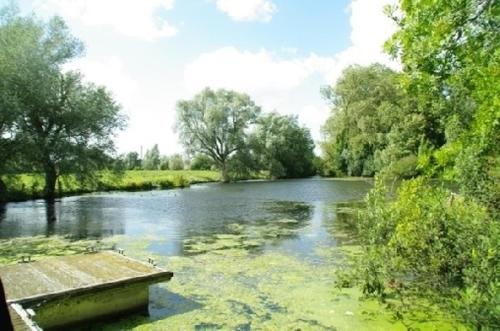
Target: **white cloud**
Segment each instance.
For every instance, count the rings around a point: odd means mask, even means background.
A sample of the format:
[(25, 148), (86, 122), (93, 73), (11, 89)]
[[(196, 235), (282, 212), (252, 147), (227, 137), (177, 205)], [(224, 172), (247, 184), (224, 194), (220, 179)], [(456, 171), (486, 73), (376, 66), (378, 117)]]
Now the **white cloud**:
[(118, 134), (117, 147), (119, 152), (140, 151), (141, 147), (145, 150), (156, 144), (160, 144), (160, 152), (168, 154), (176, 153), (181, 151), (176, 134), (171, 130), (175, 121), (172, 110), (175, 106), (175, 96), (179, 95), (179, 91), (174, 91), (161, 81), (140, 81), (136, 79), (129, 73), (125, 64), (120, 58), (114, 56), (106, 58), (84, 58), (75, 60), (64, 66), (64, 70), (79, 70), (84, 76), (84, 80), (105, 86), (112, 93), (114, 98), (122, 107), (122, 112), (127, 115), (129, 119), (127, 128)]
[(138, 84), (126, 71), (123, 63), (118, 57), (110, 57), (103, 60), (94, 60), (86, 58), (77, 59), (63, 66), (65, 70), (76, 70), (81, 72), (84, 76), (84, 81), (92, 82), (96, 84), (105, 86), (123, 106), (125, 111), (128, 111), (134, 100), (137, 93)]
[(392, 61), (388, 55), (384, 53), (383, 48), (384, 43), (396, 30), (395, 24), (387, 17), (383, 11), (384, 6), (394, 4), (395, 0), (353, 0), (348, 8), (351, 14), (350, 23), (352, 28), (350, 37), (352, 45), (335, 56), (336, 62), (336, 66), (327, 74), (328, 82), (333, 84), (340, 76), (343, 69), (352, 64), (367, 65), (377, 62), (384, 64), (397, 70), (400, 66), (396, 61)]
[(306, 57), (287, 59), (282, 59), (264, 48), (255, 52), (240, 50), (234, 47), (225, 47), (202, 54), (186, 67), (184, 78), (188, 90), (195, 92), (207, 86), (215, 88), (229, 88), (249, 93), (255, 93), (288, 91), (298, 86), (314, 74), (321, 74), (327, 83), (332, 84), (337, 80), (343, 69), (352, 64), (368, 65), (377, 62), (396, 68), (398, 64), (390, 60), (389, 56), (383, 52), (383, 43), (395, 30), (395, 26), (383, 12), (384, 5), (393, 0), (354, 0), (349, 7), (351, 14), (351, 46), (337, 54), (330, 56), (319, 56), (313, 53)]
[(313, 54), (308, 57), (288, 60), (280, 59), (272, 53), (264, 49), (257, 52), (241, 51), (233, 47), (224, 47), (211, 52), (202, 54), (194, 61), (186, 67), (184, 79), (187, 89), (192, 92), (196, 92), (207, 86), (214, 88), (227, 88), (252, 94), (281, 92), (290, 90), (298, 86), (306, 79), (315, 73), (327, 70), (333, 63), (331, 59), (317, 56)]
[(177, 33), (177, 29), (159, 16), (157, 11), (168, 10), (172, 8), (174, 0), (37, 0), (34, 7), (39, 12), (47, 14), (58, 14), (69, 20), (79, 21), (83, 24), (89, 26), (109, 26), (118, 32), (124, 35), (149, 40), (153, 40), (164, 37), (169, 37), (173, 36)]
[(216, 5), (219, 10), (225, 13), (235, 21), (254, 21), (269, 22), (272, 18), (273, 14), (278, 10), (276, 6), (271, 0), (216, 0)]
[(320, 105), (308, 104), (301, 108), (298, 113), (300, 122), (311, 130), (312, 138), (316, 141), (321, 141), (321, 136), (320, 131), (321, 127), (326, 121), (330, 113), (330, 108), (326, 105)]

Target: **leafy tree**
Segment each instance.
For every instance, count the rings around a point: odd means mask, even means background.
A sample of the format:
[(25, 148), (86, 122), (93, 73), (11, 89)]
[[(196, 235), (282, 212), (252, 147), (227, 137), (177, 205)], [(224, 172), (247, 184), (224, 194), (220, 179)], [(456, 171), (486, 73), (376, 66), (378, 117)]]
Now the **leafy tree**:
[(160, 169), (163, 170), (169, 170), (169, 157), (165, 155), (162, 155), (160, 159)]
[(460, 185), (462, 192), (485, 203), (497, 214), (500, 203), (500, 193), (498, 189), (498, 158), (500, 135), (500, 89), (498, 68), (500, 64), (500, 2), (491, 0), (468, 0), (444, 2), (430, 1), (399, 1), (399, 6), (389, 11), (400, 28), (386, 45), (392, 55), (401, 59), (405, 69), (404, 88), (416, 98), (415, 108), (422, 117), (436, 117), (434, 128), (436, 135), (441, 137), (443, 144), (431, 144), (427, 154), (421, 155), (422, 164), (432, 176), (440, 175), (449, 180), (456, 180)]
[(19, 140), (16, 119), (20, 115), (19, 103), (15, 97), (15, 95), (10, 88), (12, 80), (19, 74), (16, 64), (18, 59), (23, 56), (23, 48), (21, 43), (23, 42), (23, 34), (18, 32), (28, 33), (31, 27), (26, 25), (24, 21), (17, 17), (18, 10), (15, 6), (11, 5), (0, 9), (0, 111), (0, 154), (2, 157), (0, 159), (0, 203), (6, 200), (6, 195), (7, 187), (3, 180), (1, 175), (6, 173), (12, 170), (12, 163), (19, 154)]
[[(498, 187), (498, 164), (500, 112), (500, 84), (496, 84), (500, 62), (500, 2), (485, 0), (437, 1), (417, 1), (401, 0), (397, 7), (388, 10), (400, 28), (387, 44), (388, 50), (402, 61), (404, 70), (401, 76), (404, 90), (411, 96), (407, 113), (413, 115), (412, 121), (420, 122), (423, 134), (418, 153), (418, 163), (423, 175), (416, 179), (404, 182), (391, 201), (387, 201), (388, 192), (381, 177), (367, 199), (367, 208), (359, 219), (359, 229), (365, 251), (362, 261), (365, 292), (383, 294), (389, 290), (405, 298), (423, 297), (456, 313), (459, 318), (476, 329), (498, 329), (500, 324), (499, 313), (500, 302), (499, 255), (500, 232), (498, 213), (500, 191)], [(460, 195), (431, 184), (430, 179), (436, 177), (451, 180), (458, 185)], [(402, 130), (398, 139), (403, 142), (412, 139), (406, 130)]]
[(184, 161), (181, 155), (179, 154), (173, 154), (169, 159), (169, 169), (172, 170), (183, 170), (184, 168)]
[(311, 137), (309, 129), (299, 126), (296, 116), (283, 116), (273, 112), (260, 117), (257, 122), (256, 131), (253, 138), (254, 144), (252, 145), (254, 152), (258, 157), (260, 162), (260, 169), (268, 171), (270, 176), (274, 178), (294, 178), (310, 176), (315, 173), (313, 162), (314, 160), (314, 143)]
[(474, 201), (454, 194), (445, 188), (429, 186), (429, 181), (423, 177), (403, 182), (393, 201), (386, 202), (388, 191), (381, 177), (377, 181), (375, 188), (367, 197), (367, 208), (357, 220), (365, 253), (361, 261), (362, 268), (359, 272), (363, 281), (364, 293), (369, 294), (376, 293), (383, 296), (396, 293), (408, 299), (419, 296), (455, 311), (466, 323), (474, 325), (477, 329), (486, 328), (494, 329), (500, 322), (498, 311), (500, 294), (498, 282), (500, 254), (497, 248), (500, 243), (500, 234), (497, 222), (491, 218), (485, 208)]
[(191, 162), (190, 170), (210, 170), (214, 164), (212, 159), (211, 158), (207, 156), (202, 154), (198, 154), (197, 156), (196, 154)]
[[(329, 175), (371, 176), (382, 168), (399, 159), (417, 152), (421, 134), (419, 131), (420, 123), (412, 121), (400, 121), (405, 115), (405, 94), (399, 85), (398, 74), (392, 70), (380, 64), (375, 64), (367, 67), (353, 66), (346, 68), (334, 87), (327, 87), (322, 90), (323, 95), (333, 105), (332, 114), (322, 129), (324, 139), (322, 146), (326, 170)], [(411, 135), (412, 139), (400, 143), (401, 132), (407, 135)]]
[(82, 180), (91, 177), (94, 171), (105, 164), (110, 160), (105, 154), (113, 151), (113, 143), (111, 139), (115, 131), (123, 126), (124, 121), (119, 112), (119, 107), (105, 88), (82, 82), (82, 76), (76, 72), (61, 73), (61, 66), (82, 52), (83, 45), (70, 34), (64, 22), (59, 17), (54, 17), (47, 23), (37, 21), (33, 18), (24, 18), (14, 17), (1, 27), (5, 45), (2, 49), (16, 52), (16, 58), (9, 58), (7, 64), (11, 69), (8, 79), (2, 80), (3, 93), (8, 94), (18, 113), (15, 119), (16, 127), (24, 157), (35, 169), (45, 172), (45, 196), (49, 201), (55, 198), (55, 187), (57, 179), (61, 174), (74, 173)]
[(130, 152), (125, 155), (124, 160), (125, 169), (128, 170), (132, 170), (136, 169), (141, 168), (141, 161), (137, 152)]
[(160, 169), (160, 154), (159, 149), (157, 144), (155, 144), (152, 148), (146, 151), (142, 164), (144, 170), (156, 170)]
[(177, 130), (179, 131), (181, 140), (188, 152), (192, 154), (200, 153), (210, 157), (221, 172), (221, 180), (225, 182), (229, 181), (228, 166), (235, 154), (245, 148), (247, 141), (247, 129), (256, 119), (260, 112), (260, 107), (256, 106), (248, 95), (222, 89), (215, 91), (207, 88), (190, 100), (182, 100), (177, 103)]

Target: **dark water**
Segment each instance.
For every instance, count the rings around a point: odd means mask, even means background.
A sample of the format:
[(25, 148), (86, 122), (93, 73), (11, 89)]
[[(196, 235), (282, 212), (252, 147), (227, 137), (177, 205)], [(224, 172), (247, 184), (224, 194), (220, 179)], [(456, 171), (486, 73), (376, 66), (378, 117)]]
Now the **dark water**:
[(0, 239), (25, 236), (48, 235), (65, 235), (76, 239), (91, 238), (100, 238), (118, 235), (144, 237), (150, 235), (164, 238), (161, 243), (151, 242), (151, 250), (165, 256), (182, 255), (184, 241), (190, 238), (224, 232), (228, 224), (260, 224), (288, 218), (301, 221), (294, 226), (300, 228), (293, 238), (282, 242), (283, 247), (299, 252), (310, 248), (311, 242), (335, 240), (328, 235), (325, 223), (335, 217), (328, 208), (338, 202), (361, 200), (372, 185), (365, 181), (346, 181), (314, 178), (310, 179), (264, 182), (244, 182), (229, 184), (211, 184), (195, 185), (188, 189), (130, 193), (106, 193), (64, 198), (56, 202), (55, 206), (47, 206), (44, 201), (32, 201), (8, 204), (0, 213)]

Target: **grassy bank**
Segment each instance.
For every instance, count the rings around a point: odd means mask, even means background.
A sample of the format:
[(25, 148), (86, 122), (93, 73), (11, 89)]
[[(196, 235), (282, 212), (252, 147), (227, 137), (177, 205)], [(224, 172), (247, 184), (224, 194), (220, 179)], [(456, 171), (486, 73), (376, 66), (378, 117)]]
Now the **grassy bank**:
[[(117, 174), (110, 172), (100, 172), (94, 179), (81, 182), (74, 176), (64, 176), (58, 179), (57, 190), (59, 196), (65, 196), (102, 191), (134, 191), (176, 188), (187, 187), (192, 184), (219, 181), (219, 172), (211, 171), (179, 170), (145, 171), (147, 170), (135, 170)], [(43, 197), (44, 178), (42, 174), (23, 174), (21, 175), (11, 176), (4, 178), (7, 188), (7, 201), (18, 201), (41, 198)]]

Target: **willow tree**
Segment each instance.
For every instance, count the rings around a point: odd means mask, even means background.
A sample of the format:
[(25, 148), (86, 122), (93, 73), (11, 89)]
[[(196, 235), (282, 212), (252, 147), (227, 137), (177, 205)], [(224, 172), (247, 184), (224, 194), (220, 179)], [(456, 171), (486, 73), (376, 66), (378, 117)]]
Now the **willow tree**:
[[(332, 109), (330, 116), (322, 128), (323, 137), (322, 148), (326, 165), (325, 170), (330, 175), (370, 176), (397, 160), (412, 154), (416, 154), (422, 134), (421, 130), (422, 122), (421, 117), (410, 116), (404, 107), (407, 101), (404, 92), (399, 86), (398, 73), (380, 64), (373, 64), (369, 66), (354, 65), (345, 69), (334, 87), (326, 87), (322, 89), (323, 96), (330, 102)], [(402, 131), (407, 132), (411, 139), (405, 139), (404, 143), (399, 142)]]
[(18, 44), (15, 40), (15, 32), (17, 28), (13, 21), (16, 14), (16, 9), (11, 6), (0, 8), (0, 156), (0, 203), (6, 199), (6, 186), (2, 179), (2, 175), (9, 171), (9, 165), (17, 154), (17, 133), (15, 129), (15, 120), (18, 113), (18, 104), (14, 94), (8, 89), (9, 83), (16, 72), (16, 67), (11, 64), (22, 55), (22, 48), (16, 47)]
[(177, 103), (177, 129), (180, 134), (181, 141), (190, 154), (200, 153), (210, 157), (221, 172), (221, 181), (229, 182), (228, 165), (234, 155), (245, 148), (248, 136), (246, 130), (255, 121), (260, 113), (260, 108), (252, 101), (248, 95), (227, 90), (221, 89), (214, 91), (207, 88), (190, 100), (182, 100)]
[(257, 122), (256, 129), (253, 135), (253, 153), (259, 160), (260, 169), (268, 171), (271, 178), (297, 178), (306, 177), (314, 175), (315, 171), (313, 163), (314, 157), (314, 142), (311, 136), (309, 129), (300, 125), (297, 116), (291, 115), (281, 115), (275, 112), (271, 112), (259, 118)]
[(10, 68), (8, 74), (0, 79), (4, 101), (7, 97), (14, 110), (13, 129), (17, 138), (17, 149), (21, 152), (25, 161), (35, 171), (42, 171), (45, 175), (45, 195), (48, 200), (54, 200), (56, 193), (55, 187), (58, 177), (63, 174), (73, 174), (82, 179), (87, 178), (109, 158), (105, 155), (113, 150), (112, 138), (115, 131), (123, 126), (123, 118), (119, 113), (119, 107), (105, 88), (83, 82), (82, 76), (77, 72), (63, 72), (62, 66), (83, 52), (82, 43), (72, 36), (64, 22), (56, 16), (46, 23), (31, 17), (26, 18), (12, 16), (7, 20), (3, 21), (0, 30), (3, 45), (0, 49), (0, 58), (6, 60), (5, 67)]

